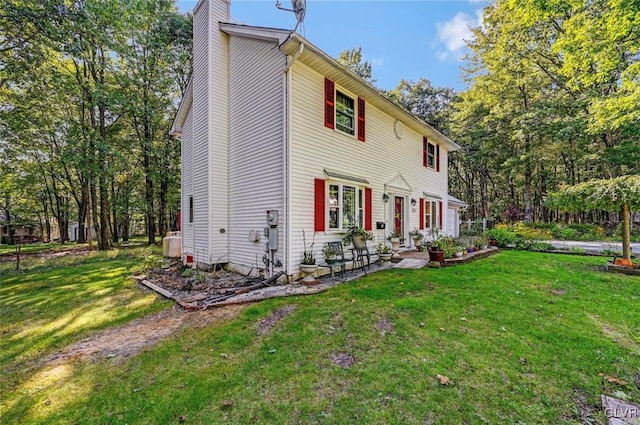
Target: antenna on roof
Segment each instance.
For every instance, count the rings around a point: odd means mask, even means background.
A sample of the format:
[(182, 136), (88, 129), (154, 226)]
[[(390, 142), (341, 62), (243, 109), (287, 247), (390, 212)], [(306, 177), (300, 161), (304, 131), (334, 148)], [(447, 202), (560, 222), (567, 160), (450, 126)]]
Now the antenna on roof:
[(276, 6), (278, 9), (287, 11), (294, 12), (297, 22), (293, 32), (295, 32), (300, 24), (304, 21), (305, 16), (306, 12), (306, 0), (291, 0), (292, 7), (291, 9), (283, 8), (279, 0), (276, 0)]

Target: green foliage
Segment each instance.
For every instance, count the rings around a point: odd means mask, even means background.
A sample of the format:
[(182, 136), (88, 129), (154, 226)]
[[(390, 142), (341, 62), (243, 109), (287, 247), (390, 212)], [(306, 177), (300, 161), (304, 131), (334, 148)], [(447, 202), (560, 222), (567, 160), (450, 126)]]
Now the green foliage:
[(487, 236), (496, 240), (498, 247), (504, 248), (510, 246), (514, 244), (516, 240), (516, 234), (515, 232), (504, 227), (497, 227), (487, 231)]
[(433, 87), (429, 80), (422, 78), (415, 82), (402, 79), (396, 87), (387, 93), (390, 98), (402, 106), (416, 116), (432, 125), (441, 132), (448, 133), (450, 121), (451, 104), (457, 93), (452, 88)]
[(603, 210), (615, 211), (625, 204), (631, 208), (636, 210), (640, 209), (640, 175), (628, 175), (610, 179), (592, 180), (572, 186), (566, 186), (555, 192), (548, 195), (548, 205), (553, 208), (557, 208), (566, 211), (578, 211), (602, 209)]
[(194, 276), (195, 272), (191, 267), (186, 267), (183, 271), (181, 275), (184, 278), (189, 278), (193, 276)]
[[(2, 8), (3, 24), (0, 28), (0, 48), (3, 52), (3, 65), (0, 69), (0, 122), (0, 149), (3, 153), (0, 168), (4, 171), (4, 162), (10, 163), (12, 171), (23, 179), (24, 190), (12, 190), (12, 205), (21, 209), (20, 215), (35, 222), (46, 223), (53, 217), (59, 222), (62, 238), (66, 236), (66, 223), (72, 221), (85, 222), (88, 205), (93, 204), (93, 223), (97, 229), (99, 248), (111, 247), (111, 229), (124, 230), (138, 211), (150, 211), (147, 222), (158, 222), (164, 232), (171, 211), (175, 214), (179, 189), (179, 168), (174, 159), (179, 153), (179, 144), (169, 142), (167, 131), (191, 71), (191, 19), (179, 14), (173, 1), (159, 0), (136, 0), (128, 2), (113, 0), (90, 0), (79, 2), (28, 2), (9, 0)], [(124, 170), (120, 164), (134, 164)]]
[(363, 227), (355, 226), (350, 228), (342, 239), (342, 243), (347, 246), (353, 243), (353, 237), (356, 236), (363, 237), (365, 240), (370, 241), (374, 240), (374, 233), (366, 230)]
[(337, 61), (348, 68), (360, 77), (372, 84), (373, 84), (377, 81), (372, 78), (372, 64), (368, 61), (363, 61), (362, 48), (360, 45), (359, 47), (341, 51), (338, 57)]
[(146, 249), (143, 256), (142, 263), (142, 267), (143, 271), (150, 271), (159, 269), (162, 265), (163, 261), (163, 257), (150, 249)]
[(313, 239), (311, 245), (307, 248), (305, 231), (303, 229), (303, 243), (304, 247), (303, 254), (303, 258), (300, 264), (309, 265), (316, 265), (316, 260), (315, 255), (313, 249), (315, 242), (315, 233), (314, 231)]

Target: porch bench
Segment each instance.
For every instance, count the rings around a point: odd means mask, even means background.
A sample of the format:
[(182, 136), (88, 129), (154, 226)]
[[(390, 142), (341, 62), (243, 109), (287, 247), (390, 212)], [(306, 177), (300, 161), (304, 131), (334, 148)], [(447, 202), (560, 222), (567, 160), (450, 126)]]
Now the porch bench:
[(328, 245), (330, 247), (335, 251), (340, 253), (339, 258), (331, 262), (324, 262), (319, 264), (320, 267), (329, 268), (332, 282), (334, 281), (335, 271), (338, 267), (343, 281), (344, 279), (344, 273), (348, 264), (351, 263), (351, 271), (354, 271), (358, 269), (363, 269), (364, 273), (367, 274), (367, 269), (371, 270), (371, 264), (375, 264), (379, 258), (376, 248), (369, 248), (365, 246), (364, 248), (350, 248), (351, 254), (350, 258), (345, 256), (342, 242), (329, 242)]

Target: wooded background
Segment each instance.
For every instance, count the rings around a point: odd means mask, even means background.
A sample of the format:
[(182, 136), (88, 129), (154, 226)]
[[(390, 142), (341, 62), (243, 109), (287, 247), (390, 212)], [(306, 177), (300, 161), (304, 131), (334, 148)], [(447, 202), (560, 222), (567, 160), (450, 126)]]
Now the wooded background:
[[(191, 17), (178, 13), (174, 0), (84, 0), (72, 2), (5, 0), (0, 13), (0, 212), (5, 223), (38, 223), (48, 235), (50, 222), (57, 222), (63, 242), (70, 221), (94, 223), (100, 250), (129, 237), (133, 218), (141, 216), (149, 244), (175, 226), (180, 186), (180, 144), (167, 135), (191, 71)], [(386, 94), (411, 112), (424, 119), (463, 147), (449, 161), (450, 193), (468, 202), (467, 219), (485, 218), (500, 221), (617, 221), (616, 212), (562, 213), (546, 205), (546, 195), (562, 187), (596, 179), (640, 174), (640, 0), (500, 0), (485, 8), (481, 27), (476, 28), (463, 64), (468, 89), (458, 94), (451, 88), (434, 87), (427, 79), (401, 82)], [(363, 61), (362, 48), (342, 51), (338, 60), (375, 85), (371, 63)]]

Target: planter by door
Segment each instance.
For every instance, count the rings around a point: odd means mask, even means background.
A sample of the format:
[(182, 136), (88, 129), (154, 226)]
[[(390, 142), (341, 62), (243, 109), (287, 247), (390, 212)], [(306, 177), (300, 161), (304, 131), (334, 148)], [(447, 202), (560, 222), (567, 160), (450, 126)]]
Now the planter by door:
[(435, 262), (441, 263), (443, 262), (444, 252), (443, 250), (438, 251), (428, 250), (430, 261)]
[(400, 239), (398, 238), (391, 238), (390, 241), (392, 245), (392, 250), (397, 251), (400, 249)]
[(380, 256), (380, 260), (383, 262), (387, 262), (391, 260), (392, 253), (381, 253)]

